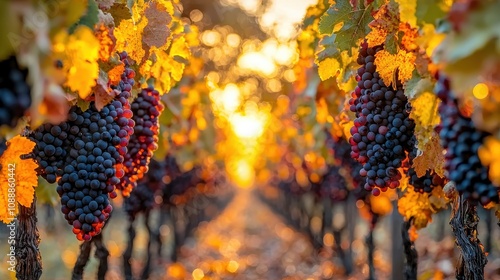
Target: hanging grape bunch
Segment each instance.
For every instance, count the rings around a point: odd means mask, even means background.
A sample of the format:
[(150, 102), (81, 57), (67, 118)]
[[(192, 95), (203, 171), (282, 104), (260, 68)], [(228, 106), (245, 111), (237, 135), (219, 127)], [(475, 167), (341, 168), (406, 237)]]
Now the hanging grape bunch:
[[(120, 93), (108, 104), (98, 111), (93, 101), (87, 110), (83, 111), (75, 105), (70, 109), (67, 120), (57, 125), (46, 124), (33, 131), (29, 136), (36, 144), (33, 154), (39, 165), (39, 174), (51, 183), (57, 182), (57, 192), (61, 199), (61, 210), (79, 240), (88, 240), (100, 233), (113, 208), (108, 199), (116, 197), (115, 187), (124, 175), (121, 165), (127, 152), (128, 139), (133, 132), (134, 124), (129, 102), (131, 85), (125, 76), (116, 88)], [(126, 54), (121, 54), (122, 58), (126, 58)]]
[(483, 205), (493, 202), (499, 203), (499, 198), (498, 194), (499, 188), (493, 185), (488, 176), (489, 172), (489, 168), (482, 165), (478, 153), (484, 139), (491, 134), (479, 130), (475, 127), (471, 118), (465, 116), (460, 112), (457, 99), (453, 96), (448, 79), (442, 75), (438, 75), (438, 83), (436, 87), (436, 92), (438, 96), (442, 101), (439, 107), (439, 111), (441, 118), (441, 123), (437, 128), (441, 139), (441, 143), (446, 150), (445, 161), (445, 168), (447, 178), (455, 183), (458, 191), (466, 199), (470, 199), (481, 202)]
[(167, 172), (165, 165), (166, 165), (166, 161), (158, 161), (152, 158), (149, 167), (149, 171), (142, 179), (138, 181), (137, 185), (130, 194), (131, 195), (124, 200), (124, 208), (132, 222), (138, 213), (151, 210), (155, 205), (155, 194), (164, 186), (163, 179)]
[(15, 56), (12, 56), (7, 59), (0, 62), (0, 125), (7, 125), (11, 127), (17, 126), (19, 120), (31, 106), (31, 90), (26, 81), (28, 71), (20, 69), (17, 60)]
[(352, 136), (349, 141), (351, 145), (351, 157), (364, 165), (359, 174), (366, 178), (364, 188), (377, 196), (381, 191), (385, 191), (389, 188), (397, 188), (402, 175), (398, 170), (406, 156), (406, 152), (414, 148), (410, 146), (409, 141), (413, 135), (415, 124), (409, 117), (409, 104), (401, 83), (398, 81), (396, 88), (388, 87), (380, 77), (375, 65), (375, 54), (384, 48), (380, 46), (369, 48), (367, 43), (362, 43), (357, 63), (362, 66), (358, 69), (357, 76), (358, 84), (349, 102), (351, 111), (355, 113), (354, 125), (351, 129)]
[(347, 197), (349, 192), (347, 188), (347, 185), (345, 181), (343, 176), (339, 173), (340, 169), (338, 166), (333, 165), (329, 165), (327, 172), (322, 178), (317, 187), (317, 191), (320, 197), (329, 197), (333, 201), (344, 201)]
[(125, 160), (123, 164), (125, 175), (117, 188), (122, 191), (124, 196), (128, 196), (137, 184), (137, 181), (143, 177), (148, 171), (149, 162), (154, 152), (158, 147), (158, 137), (159, 129), (158, 118), (164, 108), (160, 101), (160, 96), (159, 92), (151, 88), (142, 89), (138, 96), (131, 105), (133, 116), (135, 123), (134, 134), (132, 135), (128, 144), (128, 152), (125, 156)]

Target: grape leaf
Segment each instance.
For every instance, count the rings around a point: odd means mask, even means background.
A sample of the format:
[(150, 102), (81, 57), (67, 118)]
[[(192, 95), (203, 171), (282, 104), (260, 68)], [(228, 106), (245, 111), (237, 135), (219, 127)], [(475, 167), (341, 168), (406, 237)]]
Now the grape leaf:
[(108, 28), (104, 23), (100, 23), (96, 28), (95, 33), (95, 35), (100, 45), (99, 55), (99, 59), (104, 62), (108, 61), (114, 51), (115, 51), (116, 39), (113, 34), (113, 33), (112, 29)]
[(96, 85), (93, 90), (95, 98), (95, 105), (97, 109), (99, 111), (106, 105), (114, 98), (114, 94), (111, 94), (111, 90), (109, 86), (108, 87), (109, 83), (108, 76), (106, 72), (102, 70), (100, 70)]
[(379, 45), (385, 44), (384, 47), (389, 53), (394, 54), (397, 52), (398, 38), (397, 38), (400, 20), (396, 5), (392, 5), (391, 3), (387, 3), (379, 8), (374, 15), (374, 20), (369, 23), (369, 25), (372, 30), (366, 37), (367, 42), (369, 47), (373, 47)]
[(399, 5), (399, 16), (402, 22), (407, 23), (414, 27), (417, 24), (416, 11), (417, 4), (415, 0), (395, 0)]
[(430, 78), (422, 78), (416, 71), (413, 72), (413, 77), (409, 80), (408, 80), (404, 86), (405, 92), (405, 94), (410, 100), (416, 98), (421, 94), (425, 92), (433, 92), (433, 89), (434, 85)]
[(143, 41), (147, 46), (152, 47), (160, 47), (166, 44), (167, 40), (170, 36), (170, 30), (168, 26), (171, 22), (172, 18), (169, 14), (164, 7), (155, 2), (151, 2), (145, 10), (144, 16), (149, 20), (147, 24), (144, 28), (143, 37)]
[(122, 63), (119, 64), (115, 66), (107, 72), (109, 83), (113, 85), (118, 85), (121, 80), (121, 76), (123, 72), (124, 74), (125, 69), (125, 65)]
[[(23, 206), (30, 207), (33, 201), (34, 193), (38, 182), (38, 178), (35, 170), (38, 166), (33, 159), (21, 159), (21, 155), (32, 153), (35, 143), (24, 137), (18, 135), (7, 142), (7, 149), (0, 158), (0, 164), (1, 168), (0, 177), (0, 221), (6, 223), (10, 223), (14, 217), (18, 214), (18, 203)], [(14, 208), (9, 210), (9, 182), (13, 183), (15, 189)], [(14, 182), (8, 180), (14, 178)]]
[(127, 20), (131, 19), (132, 15), (132, 12), (129, 7), (127, 7), (126, 3), (115, 3), (109, 11), (113, 17), (115, 26), (119, 26), (121, 22)]
[[(375, 64), (380, 75), (386, 85), (389, 86), (393, 85), (395, 88), (396, 82), (397, 77), (403, 84), (412, 77), (412, 73), (415, 67), (414, 64), (416, 58), (414, 52), (407, 52), (404, 50), (399, 50), (398, 53), (394, 55), (384, 50), (380, 50), (375, 56)], [(396, 70), (399, 72), (396, 78)]]
[(114, 34), (117, 40), (116, 45), (117, 50), (123, 50), (127, 52), (128, 56), (140, 64), (146, 56), (146, 52), (143, 48), (142, 36), (141, 35), (142, 32), (147, 23), (147, 19), (143, 19), (136, 23), (131, 20), (122, 20), (119, 24), (114, 30)]
[[(335, 42), (339, 50), (351, 52), (351, 48), (358, 45), (358, 41), (364, 38), (370, 31), (368, 24), (374, 19), (371, 14), (372, 10), (372, 4), (364, 5), (364, 1), (359, 1), (355, 7), (351, 6), (350, 1), (336, 1), (336, 3), (332, 5), (320, 19), (319, 26), (319, 30), (320, 34), (330, 35), (334, 33), (338, 36), (335, 37)], [(335, 30), (340, 24), (342, 25), (338, 31)]]
[(478, 153), (480, 159), (482, 164), (489, 167), (489, 177), (493, 184), (500, 186), (500, 159), (497, 155), (500, 150), (500, 140), (493, 136), (489, 136), (483, 141), (483, 145), (479, 148)]
[(414, 159), (412, 167), (414, 168), (418, 176), (424, 176), (427, 170), (434, 170), (440, 177), (444, 177), (444, 161), (443, 148), (440, 143), (439, 136), (435, 133), (427, 142), (422, 148), (418, 148), (424, 152), (419, 156)]
[(109, 10), (113, 5), (115, 1), (116, 0), (97, 0), (97, 2), (99, 9), (104, 10)]
[(422, 24), (426, 23), (435, 24), (437, 20), (444, 18), (446, 14), (446, 12), (449, 8), (446, 3), (449, 1), (441, 0), (416, 0), (416, 8), (415, 15), (417, 19), (417, 24)]
[(69, 35), (65, 32), (60, 32), (55, 36), (53, 44), (54, 46), (54, 55), (60, 58), (63, 62), (63, 71), (66, 76), (65, 86), (69, 87), (70, 91), (77, 92), (81, 99), (85, 99), (91, 95), (91, 91), (99, 74), (99, 66), (97, 62), (99, 55), (99, 42), (92, 32), (88, 27), (82, 25), (77, 28), (73, 34)]
[(98, 22), (98, 17), (99, 9), (96, 0), (88, 0), (87, 8), (86, 12), (80, 19), (73, 27), (71, 27), (69, 32), (70, 34), (74, 32), (78, 26), (82, 26), (81, 25), (89, 27), (89, 28), (94, 29), (95, 24)]
[[(398, 211), (407, 221), (413, 218), (413, 225), (418, 229), (425, 228), (428, 223), (432, 221), (432, 214), (446, 208), (448, 201), (445, 196), (442, 188), (434, 188), (431, 194), (424, 193), (422, 194), (414, 191), (413, 187), (407, 187), (404, 194), (398, 201)], [(406, 177), (404, 180), (408, 180)]]

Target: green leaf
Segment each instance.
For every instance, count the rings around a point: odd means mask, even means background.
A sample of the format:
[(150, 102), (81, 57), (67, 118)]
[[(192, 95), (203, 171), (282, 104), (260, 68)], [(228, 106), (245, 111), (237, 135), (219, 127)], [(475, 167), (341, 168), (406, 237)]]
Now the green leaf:
[(341, 55), (339, 51), (335, 46), (335, 42), (336, 35), (332, 34), (324, 37), (320, 40), (319, 45), (321, 49), (316, 53), (315, 62), (318, 66), (318, 73), (320, 77), (323, 81), (334, 76), (343, 66), (343, 63)]
[[(340, 51), (346, 50), (351, 54), (351, 48), (358, 45), (358, 41), (366, 36), (371, 31), (368, 25), (373, 19), (371, 14), (372, 8), (372, 3), (365, 7), (363, 3), (365, 1), (359, 1), (358, 7), (352, 7), (349, 0), (342, 0), (342, 1), (338, 1), (328, 9), (326, 13), (320, 18), (319, 27), (320, 33), (330, 35), (334, 33), (336, 34), (335, 43)], [(338, 31), (334, 32), (334, 30), (339, 24), (343, 24)]]
[(126, 3), (115, 3), (109, 11), (113, 17), (115, 26), (119, 26), (120, 22), (123, 20), (127, 20), (131, 18), (132, 17), (132, 13), (129, 7), (128, 8)]
[(433, 83), (430, 78), (423, 78), (418, 74), (419, 73), (415, 70), (414, 69), (412, 78), (406, 82), (405, 87), (405, 94), (409, 99), (413, 99), (418, 97), (421, 94), (425, 92), (433, 92)]
[(70, 33), (73, 33), (78, 25), (84, 25), (88, 27), (93, 30), (95, 25), (99, 20), (98, 17), (99, 9), (96, 1), (94, 0), (89, 0), (86, 13), (80, 18), (79, 22), (74, 25), (69, 29)]
[(416, 12), (417, 24), (421, 25), (424, 23), (436, 24), (437, 21), (445, 17), (446, 13), (443, 9), (445, 5), (443, 0), (417, 0)]
[(56, 183), (52, 184), (49, 183), (44, 179), (40, 176), (38, 178), (38, 186), (35, 190), (38, 201), (42, 203), (46, 203), (51, 205), (54, 206), (57, 204), (58, 200), (58, 195), (56, 191), (56, 187), (57, 185)]
[(84, 100), (79, 97), (78, 98), (76, 105), (84, 112), (88, 110), (90, 106), (90, 102)]

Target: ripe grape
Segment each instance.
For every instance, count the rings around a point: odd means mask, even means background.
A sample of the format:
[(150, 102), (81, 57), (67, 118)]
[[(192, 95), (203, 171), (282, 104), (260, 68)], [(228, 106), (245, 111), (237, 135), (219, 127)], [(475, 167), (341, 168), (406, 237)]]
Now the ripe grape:
[(56, 125), (44, 124), (28, 135), (36, 144), (33, 151), (34, 156), (39, 165), (39, 172), (49, 183), (58, 182), (57, 191), (61, 199), (61, 210), (69, 224), (73, 226), (73, 231), (79, 240), (89, 240), (100, 233), (112, 210), (109, 198), (116, 197), (115, 187), (120, 181), (119, 177), (123, 175), (123, 162), (127, 149), (114, 144), (111, 135), (122, 135), (121, 141), (127, 142), (133, 131), (134, 122), (126, 117), (132, 114), (128, 100), (130, 92), (123, 89), (131, 85), (122, 80), (115, 89), (118, 93), (112, 102), (106, 105), (99, 111), (94, 102), (91, 102), (88, 109), (83, 112), (77, 105), (70, 108), (67, 121)]
[(349, 192), (347, 187), (347, 183), (345, 182), (344, 177), (339, 174), (340, 168), (334, 165), (329, 165), (328, 168), (327, 173), (323, 176), (321, 180), (317, 186), (317, 191), (320, 197), (329, 197), (333, 201), (344, 201), (347, 197)]
[(11, 127), (17, 126), (19, 119), (24, 116), (25, 112), (30, 108), (32, 102), (31, 97), (31, 89), (26, 80), (28, 72), (25, 70), (20, 69), (15, 56), (12, 56), (0, 62), (0, 125), (7, 125)]
[(366, 177), (364, 187), (375, 195), (390, 188), (395, 188), (399, 186), (399, 181), (402, 176), (398, 170), (406, 156), (406, 152), (411, 150), (409, 143), (414, 131), (415, 124), (409, 117), (410, 106), (404, 92), (402, 84), (398, 81), (396, 85), (390, 87), (381, 79), (374, 63), (376, 53), (383, 49), (383, 45), (369, 48), (366, 42), (361, 45), (358, 62), (361, 66), (358, 70), (357, 80), (358, 84), (349, 101), (350, 109), (356, 116), (351, 132), (352, 136), (349, 141), (351, 148), (350, 156), (363, 165), (359, 175)]
[(153, 153), (157, 148), (159, 128), (158, 118), (161, 112), (164, 108), (160, 101), (160, 93), (152, 88), (142, 89), (142, 90), (131, 105), (131, 109), (133, 113), (132, 119), (135, 123), (134, 133), (131, 136), (127, 146), (122, 143), (120, 145), (128, 148), (128, 152), (125, 156), (123, 166), (125, 174), (117, 188), (122, 191), (124, 196), (128, 196), (136, 185), (138, 180), (141, 179), (148, 170), (148, 165)]
[(446, 177), (455, 183), (458, 191), (466, 199), (471, 199), (479, 202), (484, 205), (492, 202), (499, 203), (499, 198), (498, 192), (499, 188), (493, 185), (488, 176), (489, 172), (489, 168), (482, 165), (478, 155), (478, 151), (486, 137), (491, 134), (477, 129), (474, 125), (472, 119), (463, 115), (458, 108), (458, 101), (454, 96), (450, 88), (450, 84), (446, 77), (440, 75), (436, 89), (437, 96), (442, 100), (439, 107), (439, 111), (441, 118), (441, 124), (437, 127), (443, 147), (446, 149), (445, 162)]
[(158, 161), (152, 158), (150, 162), (148, 173), (143, 178), (139, 180), (136, 187), (131, 191), (130, 196), (125, 198), (124, 203), (124, 208), (132, 222), (138, 213), (151, 210), (155, 205), (155, 194), (165, 185), (163, 179), (167, 172), (165, 165), (165, 161)]

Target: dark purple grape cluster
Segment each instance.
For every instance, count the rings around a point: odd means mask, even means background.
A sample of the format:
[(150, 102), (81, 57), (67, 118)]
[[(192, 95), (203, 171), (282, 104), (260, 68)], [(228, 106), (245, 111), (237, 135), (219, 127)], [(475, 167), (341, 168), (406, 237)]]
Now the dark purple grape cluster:
[(474, 124), (471, 118), (465, 116), (460, 112), (457, 99), (453, 96), (448, 78), (438, 74), (438, 82), (436, 86), (436, 92), (438, 96), (442, 101), (439, 107), (439, 111), (441, 118), (441, 123), (437, 128), (441, 139), (441, 143), (446, 150), (445, 161), (445, 168), (447, 178), (455, 183), (458, 191), (466, 199), (471, 199), (479, 202), (484, 205), (493, 202), (499, 203), (498, 187), (493, 185), (488, 176), (489, 168), (482, 165), (478, 155), (478, 151), (482, 144), (484, 139), (491, 134), (477, 129)]
[(137, 181), (143, 177), (148, 170), (149, 162), (154, 152), (158, 147), (158, 137), (159, 129), (158, 118), (164, 108), (160, 100), (160, 93), (152, 88), (142, 89), (142, 90), (131, 105), (133, 116), (135, 123), (134, 133), (131, 137), (128, 146), (128, 152), (125, 156), (124, 166), (125, 172), (124, 178), (117, 187), (122, 192), (124, 196), (128, 196), (137, 184)]
[(115, 88), (120, 92), (110, 104), (104, 106), (99, 112), (92, 101), (87, 111), (83, 111), (75, 105), (70, 109), (67, 120), (57, 125), (45, 124), (34, 131), (28, 136), (36, 143), (33, 154), (39, 165), (39, 172), (49, 183), (58, 182), (57, 191), (61, 199), (61, 210), (79, 240), (89, 240), (100, 232), (113, 209), (108, 199), (116, 197), (115, 186), (120, 183), (120, 178), (124, 176), (124, 172), (121, 167), (127, 150), (128, 140), (133, 131), (134, 124), (129, 102), (130, 92), (124, 89), (131, 88), (129, 82), (125, 81)]
[(149, 165), (149, 170), (142, 179), (139, 180), (136, 187), (132, 191), (129, 197), (125, 198), (124, 203), (124, 208), (131, 220), (134, 220), (137, 214), (144, 211), (148, 211), (154, 208), (155, 204), (155, 196), (159, 190), (161, 190), (164, 185), (163, 178), (167, 174), (165, 166), (166, 161), (158, 161), (152, 158)]
[(404, 92), (402, 84), (398, 81), (394, 88), (388, 87), (380, 77), (375, 65), (375, 54), (384, 48), (380, 46), (369, 48), (366, 43), (362, 43), (357, 61), (361, 66), (358, 70), (357, 80), (358, 84), (349, 102), (351, 111), (355, 113), (356, 117), (351, 132), (352, 136), (349, 141), (351, 145), (351, 156), (363, 165), (360, 174), (366, 178), (364, 188), (377, 196), (381, 191), (385, 191), (389, 188), (397, 188), (402, 177), (398, 169), (406, 157), (406, 151), (410, 151), (413, 147), (408, 144), (413, 135), (415, 124), (409, 117), (410, 106)]
[(329, 197), (333, 201), (342, 201), (346, 200), (349, 193), (346, 182), (343, 176), (339, 174), (340, 168), (334, 165), (329, 165), (326, 174), (322, 177), (321, 181), (317, 185), (317, 192), (320, 197)]
[(30, 108), (32, 102), (31, 95), (31, 89), (26, 80), (28, 72), (25, 70), (20, 69), (15, 56), (12, 56), (7, 59), (0, 62), (0, 125), (7, 125), (11, 127), (17, 126), (19, 119), (24, 116), (25, 112)]
[(201, 169), (199, 166), (196, 166), (190, 170), (186, 172), (182, 172), (177, 176), (170, 181), (165, 187), (163, 191), (163, 201), (167, 203), (171, 203), (175, 204), (175, 197), (185, 194), (189, 190), (196, 187), (199, 184), (204, 182), (200, 175)]
[(419, 177), (416, 172), (414, 168), (410, 167), (413, 165), (413, 161), (417, 156), (418, 149), (416, 146), (417, 141), (414, 136), (411, 143), (415, 143), (413, 150), (409, 154), (409, 166), (408, 170), (409, 184), (413, 187), (415, 192), (424, 193), (430, 193), (435, 187), (444, 186), (445, 182), (445, 178), (440, 176), (432, 170), (427, 170), (423, 176)]

